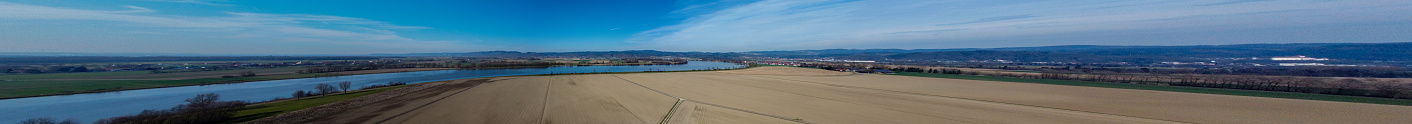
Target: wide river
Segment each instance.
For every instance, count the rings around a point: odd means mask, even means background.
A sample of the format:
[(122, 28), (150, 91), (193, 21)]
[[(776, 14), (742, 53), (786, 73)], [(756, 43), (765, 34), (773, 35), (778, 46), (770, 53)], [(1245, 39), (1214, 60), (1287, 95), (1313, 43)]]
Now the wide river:
[(0, 100), (0, 123), (13, 123), (32, 118), (49, 117), (61, 120), (66, 119), (74, 119), (82, 123), (87, 123), (104, 118), (138, 113), (145, 109), (166, 109), (184, 103), (184, 99), (205, 93), (219, 93), (222, 100), (264, 101), (279, 97), (290, 97), (292, 93), (298, 90), (311, 90), (318, 84), (334, 84), (345, 81), (353, 82), (353, 88), (390, 82), (399, 82), (418, 83), (471, 78), (523, 75), (546, 74), (552, 72), (638, 72), (650, 70), (665, 70), (665, 71), (744, 67), (744, 65), (722, 62), (692, 61), (687, 64), (675, 65), (627, 66), (571, 66), (536, 68), (425, 71), (375, 74), (277, 80), (226, 84), (148, 89), (113, 92), (9, 99)]

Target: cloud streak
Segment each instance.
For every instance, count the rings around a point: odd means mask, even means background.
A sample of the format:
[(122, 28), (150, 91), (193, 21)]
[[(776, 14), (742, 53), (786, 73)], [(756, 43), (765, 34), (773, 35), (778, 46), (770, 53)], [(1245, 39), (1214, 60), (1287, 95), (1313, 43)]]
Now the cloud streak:
[[(96, 21), (113, 23), (100, 23), (82, 22), (66, 23), (65, 25), (83, 25), (106, 24), (88, 28), (116, 28), (145, 27), (158, 30), (154, 32), (144, 32), (144, 34), (161, 34), (170, 33), (195, 34), (180, 36), (186, 40), (180, 42), (272, 42), (298, 44), (317, 44), (342, 45), (357, 48), (366, 48), (366, 50), (326, 49), (328, 53), (352, 53), (383, 52), (401, 52), (411, 49), (430, 49), (451, 50), (470, 46), (450, 41), (423, 41), (400, 36), (397, 32), (424, 29), (429, 29), (425, 27), (395, 25), (367, 19), (335, 16), (299, 14), (273, 14), (234, 12), (227, 12), (222, 16), (181, 16), (155, 14), (156, 10), (135, 6), (123, 6), (126, 10), (88, 10), (41, 6), (0, 2), (0, 21), (8, 20), (14, 22), (53, 20), (66, 21)], [(259, 49), (256, 45), (246, 49)], [(23, 42), (21, 41), (0, 41), (1, 42)], [(64, 34), (43, 34), (47, 35), (66, 35)], [(54, 24), (33, 24), (35, 25), (52, 25)], [(154, 36), (154, 40), (163, 38)], [(44, 42), (42, 41), (26, 41), (30, 42)], [(271, 50), (276, 53), (281, 50)]]
[(182, 3), (199, 4), (203, 5), (224, 6), (230, 6), (232, 5), (226, 4), (222, 4), (222, 2), (229, 2), (229, 0), (144, 0), (146, 1), (163, 2)]
[[(1383, 0), (1349, 1), (1298, 0), (1276, 1), (1254, 1), (1250, 0), (1224, 1), (1198, 0), (1152, 1), (1111, 0), (1105, 1), (921, 1), (879, 0), (844, 1), (811, 1), (771, 0), (753, 3), (693, 17), (678, 24), (638, 33), (627, 41), (641, 48), (676, 49), (691, 51), (729, 51), (838, 48), (929, 48), (984, 47), (988, 44), (1009, 44), (1013, 46), (1044, 44), (1094, 44), (1083, 40), (1113, 32), (1142, 32), (1143, 36), (1131, 35), (1108, 36), (1137, 42), (1169, 32), (1188, 32), (1242, 30), (1289, 27), (1386, 22), (1407, 23), (1412, 21), (1412, 1)], [(1058, 38), (1054, 36), (1073, 36), (1066, 38), (1039, 40), (1034, 39)], [(1254, 42), (1290, 42), (1286, 41), (1249, 41)]]

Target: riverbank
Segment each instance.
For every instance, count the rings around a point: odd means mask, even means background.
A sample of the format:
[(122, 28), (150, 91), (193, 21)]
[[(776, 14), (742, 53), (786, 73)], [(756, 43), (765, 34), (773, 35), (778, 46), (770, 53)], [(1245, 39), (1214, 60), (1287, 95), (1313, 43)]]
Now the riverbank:
[(334, 115), (284, 123), (1394, 123), (1412, 121), (1398, 116), (1412, 113), (1412, 107), (1387, 105), (1284, 99), (1173, 92), (954, 79), (822, 71), (814, 69), (776, 67), (762, 67), (757, 70), (731, 71), (535, 76), (505, 77), (458, 89), (416, 91), (427, 95), (406, 96), (360, 107), (342, 108), (345, 112), (328, 112)]
[[(442, 81), (415, 84), (408, 86), (391, 89), (387, 92), (378, 93), (331, 103), (291, 111), (286, 114), (270, 115), (262, 115), (270, 118), (261, 118), (252, 120), (246, 123), (258, 124), (269, 123), (302, 123), (314, 120), (320, 120), (342, 118), (347, 117), (329, 117), (340, 113), (346, 113), (345, 109), (369, 106), (398, 106), (407, 105), (406, 102), (418, 102), (409, 100), (443, 97), (444, 92), (469, 89), (487, 83), (524, 77), (549, 76), (584, 75), (597, 74), (627, 74), (650, 73), (687, 72), (725, 71), (747, 69), (758, 67), (753, 65), (739, 68), (705, 69), (694, 70), (666, 71), (626, 72), (571, 73), (565, 73), (511, 76), (491, 77)], [(297, 100), (291, 100), (289, 101), (274, 101), (260, 104), (272, 105), (281, 104), (287, 104), (285, 102), (302, 102)], [(273, 107), (295, 108), (298, 106), (308, 106), (300, 104), (288, 104), (290, 106), (268, 106)], [(378, 121), (376, 120), (355, 120), (358, 121)], [(250, 119), (250, 117), (243, 117), (240, 119)], [(380, 112), (365, 112), (368, 113), (382, 113)], [(428, 88), (432, 86), (439, 86), (434, 88)]]
[(394, 89), (405, 87), (406, 85), (396, 86), (349, 91), (344, 93), (331, 94), (322, 96), (308, 97), (281, 100), (273, 101), (269, 101), (248, 105), (243, 109), (238, 111), (233, 115), (232, 119), (222, 123), (238, 123), (267, 117), (318, 106), (330, 103), (337, 102), (360, 97), (363, 96), (375, 94)]
[(0, 100), (0, 110), (9, 110), (25, 113), (0, 113), (0, 122), (17, 122), (25, 119), (46, 117), (61, 118), (71, 118), (81, 121), (91, 121), (110, 117), (134, 114), (146, 109), (166, 109), (179, 104), (186, 98), (193, 94), (216, 93), (222, 95), (223, 100), (265, 101), (282, 97), (288, 98), (294, 92), (300, 90), (309, 90), (319, 84), (338, 84), (342, 82), (351, 82), (354, 87), (375, 85), (390, 82), (405, 82), (409, 84), (415, 84), (449, 80), (526, 75), (547, 74), (551, 72), (600, 72), (605, 69), (620, 72), (655, 70), (697, 70), (713, 68), (731, 68), (744, 67), (744, 65), (722, 62), (694, 61), (690, 64), (680, 65), (633, 66), (585, 66), (534, 68), (458, 70), (428, 71), (359, 75), (355, 75), (325, 78), (309, 78), (251, 82), (231, 84), (179, 87), (136, 90), (114, 93), (101, 93)]
[[(243, 83), (248, 82), (293, 79), (343, 76), (373, 74), (445, 70), (453, 70), (456, 68), (403, 68), (399, 69), (389, 69), (367, 70), (340, 72), (303, 74), (290, 73), (244, 77), (222, 78), (218, 76), (213, 78), (203, 78), (187, 79), (180, 77), (159, 77), (162, 78), (177, 78), (174, 80), (153, 80), (131, 79), (101, 79), (67, 80), (37, 79), (33, 81), (8, 81), (0, 83), (30, 83), (25, 85), (34, 85), (27, 89), (23, 88), (7, 89), (0, 91), (0, 100), (36, 97), (71, 95), (82, 94), (115, 92), (133, 90), (193, 86), (221, 84)], [(62, 88), (48, 88), (45, 86), (58, 85), (65, 86)], [(208, 75), (196, 75), (200, 77), (210, 76)], [(91, 84), (93, 83), (111, 83), (109, 84)], [(98, 86), (83, 86), (85, 85), (100, 85)]]

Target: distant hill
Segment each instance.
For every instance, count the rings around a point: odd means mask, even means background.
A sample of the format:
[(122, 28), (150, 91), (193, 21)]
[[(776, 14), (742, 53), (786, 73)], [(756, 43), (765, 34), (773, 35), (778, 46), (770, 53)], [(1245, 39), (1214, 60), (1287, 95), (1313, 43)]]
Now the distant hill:
[(1080, 45), (992, 48), (927, 49), (838, 49), (740, 52), (671, 52), (648, 50), (606, 51), (564, 52), (529, 52), (507, 51), (489, 51), (462, 53), (422, 53), (400, 54), (377, 54), (385, 56), (456, 56), (479, 57), (617, 57), (621, 58), (670, 56), (683, 57), (723, 59), (737, 59), (745, 57), (809, 58), (825, 58), (867, 60), (902, 59), (907, 60), (992, 60), (997, 59), (1027, 61), (1066, 61), (1089, 62), (1147, 62), (1170, 61), (1191, 61), (1208, 60), (1212, 58), (1242, 58), (1304, 55), (1313, 57), (1346, 60), (1375, 60), (1412, 61), (1412, 42), (1401, 42), (1399, 43), (1314, 43), (1268, 44), (1210, 45), (1176, 46), (1126, 46)]
[(1123, 46), (1077, 45), (1030, 47), (945, 49), (837, 49), (815, 50), (777, 51), (754, 51), (745, 53), (753, 55), (788, 58), (831, 58), (854, 59), (908, 59), (923, 60), (936, 59), (969, 60), (1003, 59), (1008, 60), (1081, 61), (1094, 58), (1118, 59), (1122, 60), (1145, 61), (1166, 60), (1188, 58), (1241, 58), (1303, 55), (1315, 57), (1351, 60), (1388, 60), (1407, 61), (1412, 60), (1412, 42), (1401, 42), (1399, 43), (1317, 43), (1213, 45), (1179, 46)]

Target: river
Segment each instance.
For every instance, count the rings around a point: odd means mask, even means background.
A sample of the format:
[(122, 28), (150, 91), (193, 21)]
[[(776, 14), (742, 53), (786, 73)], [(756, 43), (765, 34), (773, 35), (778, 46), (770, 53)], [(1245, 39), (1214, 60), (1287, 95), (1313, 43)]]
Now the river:
[(219, 93), (222, 100), (264, 101), (279, 97), (290, 97), (292, 93), (298, 90), (311, 90), (318, 84), (335, 84), (345, 81), (353, 82), (353, 88), (390, 82), (420, 83), (449, 80), (488, 77), (545, 74), (552, 72), (641, 72), (650, 69), (668, 71), (744, 67), (744, 65), (722, 62), (692, 61), (687, 64), (673, 65), (617, 66), (568, 66), (541, 68), (534, 68), (426, 71), (356, 75), (329, 77), (293, 79), (224, 84), (147, 89), (111, 92), (9, 99), (0, 100), (0, 123), (15, 123), (29, 118), (50, 117), (56, 119), (74, 119), (83, 123), (88, 123), (99, 119), (138, 113), (146, 109), (166, 109), (184, 103), (184, 99), (205, 93)]

